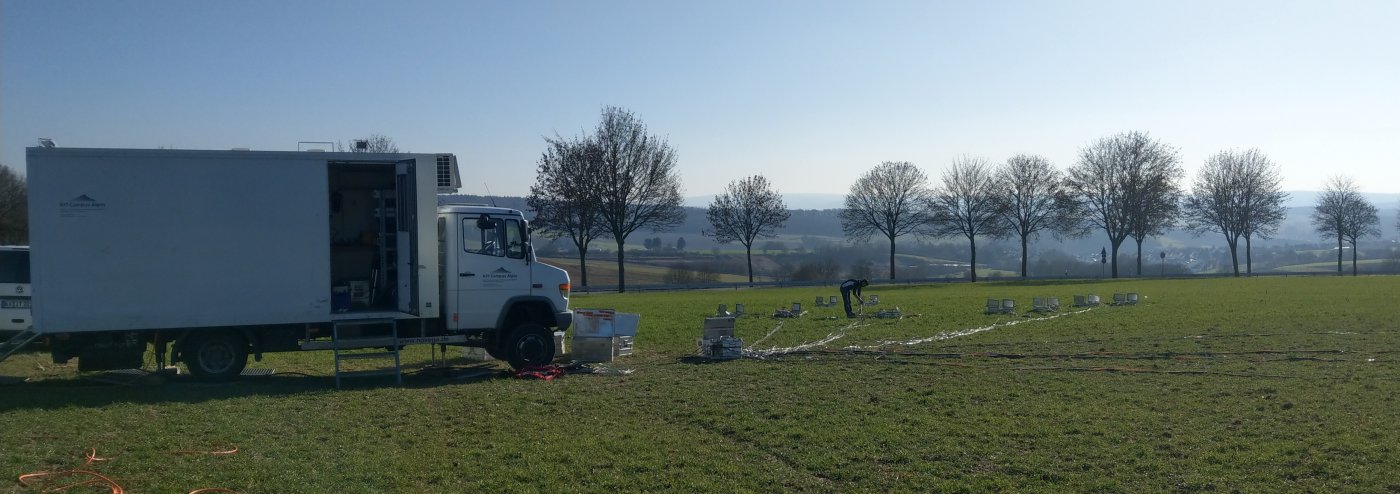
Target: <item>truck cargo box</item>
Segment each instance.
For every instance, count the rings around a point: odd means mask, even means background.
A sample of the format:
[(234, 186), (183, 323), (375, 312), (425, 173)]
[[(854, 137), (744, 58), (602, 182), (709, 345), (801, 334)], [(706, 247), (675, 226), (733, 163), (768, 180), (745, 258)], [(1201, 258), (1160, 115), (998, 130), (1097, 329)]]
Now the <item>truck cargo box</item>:
[(403, 154), (47, 148), (27, 149), (34, 328), (43, 333), (236, 326), (322, 322), (359, 313), (378, 313), (397, 318), (437, 317), (438, 283), (435, 192), (460, 185), (454, 157), (443, 154)]

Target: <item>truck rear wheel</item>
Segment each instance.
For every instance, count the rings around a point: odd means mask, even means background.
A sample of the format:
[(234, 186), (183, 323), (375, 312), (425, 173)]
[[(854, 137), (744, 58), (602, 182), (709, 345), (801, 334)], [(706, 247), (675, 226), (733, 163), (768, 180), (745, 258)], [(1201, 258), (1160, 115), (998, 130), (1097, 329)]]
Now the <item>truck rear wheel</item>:
[(193, 334), (182, 348), (182, 358), (192, 374), (203, 380), (212, 381), (226, 381), (238, 377), (246, 365), (249, 350), (247, 341), (240, 335), (225, 331), (217, 331), (204, 334)]
[(552, 332), (542, 325), (535, 323), (523, 323), (513, 329), (505, 339), (501, 348), (504, 357), (513, 368), (518, 369), (533, 365), (546, 365), (553, 361), (555, 354), (554, 340)]

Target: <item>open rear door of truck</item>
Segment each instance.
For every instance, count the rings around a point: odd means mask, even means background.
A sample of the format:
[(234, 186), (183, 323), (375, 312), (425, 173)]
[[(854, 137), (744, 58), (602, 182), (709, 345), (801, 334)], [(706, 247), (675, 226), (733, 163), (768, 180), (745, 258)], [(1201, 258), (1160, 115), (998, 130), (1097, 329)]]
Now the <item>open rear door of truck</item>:
[(398, 310), (405, 313), (418, 314), (418, 290), (417, 215), (418, 206), (415, 167), (415, 160), (403, 160), (396, 163), (397, 233), (395, 249), (398, 254), (397, 285)]

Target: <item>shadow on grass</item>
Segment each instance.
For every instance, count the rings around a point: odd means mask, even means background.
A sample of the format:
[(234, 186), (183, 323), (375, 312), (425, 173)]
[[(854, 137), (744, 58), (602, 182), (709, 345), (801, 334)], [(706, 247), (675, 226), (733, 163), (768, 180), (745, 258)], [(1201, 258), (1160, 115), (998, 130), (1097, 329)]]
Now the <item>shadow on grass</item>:
[[(296, 373), (275, 374), (263, 376), (244, 376), (234, 381), (218, 383), (202, 382), (190, 375), (165, 375), (153, 373), (108, 372), (88, 374), (68, 379), (49, 379), (33, 382), (0, 381), (0, 413), (25, 409), (94, 408), (119, 403), (195, 403), (253, 396), (265, 397), (328, 394), (337, 392), (334, 376), (315, 376)], [(404, 373), (402, 388), (419, 389), (478, 382), (511, 377), (511, 373), (490, 364), (423, 369)], [(393, 376), (342, 378), (342, 391), (359, 391), (397, 387)]]

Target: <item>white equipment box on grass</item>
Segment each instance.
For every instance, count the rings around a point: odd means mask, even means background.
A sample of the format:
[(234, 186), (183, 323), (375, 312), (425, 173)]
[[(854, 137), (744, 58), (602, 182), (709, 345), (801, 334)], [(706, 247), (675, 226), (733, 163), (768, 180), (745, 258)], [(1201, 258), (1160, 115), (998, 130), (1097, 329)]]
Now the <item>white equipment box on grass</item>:
[(572, 356), (573, 360), (583, 362), (609, 362), (615, 357), (631, 355), (633, 351), (633, 341), (638, 329), (640, 315), (633, 313), (618, 313), (611, 309), (576, 309), (573, 329)]

